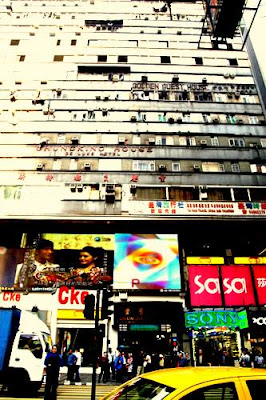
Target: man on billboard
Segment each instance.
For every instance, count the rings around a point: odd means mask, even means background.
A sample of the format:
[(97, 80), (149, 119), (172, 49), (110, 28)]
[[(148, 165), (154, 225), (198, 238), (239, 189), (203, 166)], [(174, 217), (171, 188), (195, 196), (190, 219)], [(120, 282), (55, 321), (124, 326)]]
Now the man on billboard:
[(38, 286), (39, 284), (44, 285), (50, 280), (49, 274), (59, 271), (59, 265), (52, 262), (53, 258), (54, 246), (52, 241), (44, 239), (42, 239), (38, 242), (34, 257), (28, 256), (23, 263), (17, 265), (14, 283), (15, 288), (20, 288), (27, 287)]

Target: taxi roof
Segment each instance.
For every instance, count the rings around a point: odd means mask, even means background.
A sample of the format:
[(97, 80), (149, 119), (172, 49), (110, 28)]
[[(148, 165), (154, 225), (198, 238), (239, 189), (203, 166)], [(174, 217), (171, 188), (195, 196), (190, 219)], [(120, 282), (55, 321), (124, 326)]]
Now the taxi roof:
[(235, 367), (216, 367), (208, 366), (206, 367), (186, 367), (158, 370), (142, 375), (142, 376), (162, 384), (181, 390), (181, 391), (195, 385), (220, 379), (243, 377), (247, 377), (264, 376), (266, 380), (266, 369)]

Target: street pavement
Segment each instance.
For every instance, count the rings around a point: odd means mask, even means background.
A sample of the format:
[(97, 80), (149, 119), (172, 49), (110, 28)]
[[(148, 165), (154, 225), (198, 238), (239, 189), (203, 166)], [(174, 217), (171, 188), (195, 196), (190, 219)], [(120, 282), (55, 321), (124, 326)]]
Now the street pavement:
[[(82, 385), (78, 386), (74, 385), (63, 385), (59, 384), (57, 392), (57, 400), (91, 400), (91, 385)], [(3, 390), (0, 391), (0, 399), (7, 400), (13, 400), (18, 398), (21, 400), (38, 400), (43, 399), (44, 395), (44, 386), (39, 391), (36, 398), (36, 395), (32, 397), (12, 397), (8, 395), (7, 391)], [(117, 387), (117, 385), (111, 384), (96, 384), (96, 400), (100, 400), (104, 396)]]

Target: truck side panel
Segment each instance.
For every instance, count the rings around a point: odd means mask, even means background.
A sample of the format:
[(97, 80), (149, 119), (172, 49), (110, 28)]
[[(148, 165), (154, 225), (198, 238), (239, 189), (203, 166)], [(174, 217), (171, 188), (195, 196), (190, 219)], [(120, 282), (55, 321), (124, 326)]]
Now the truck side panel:
[(1, 337), (0, 344), (0, 372), (7, 368), (12, 348), (13, 341), (19, 326), (20, 316), (20, 310), (14, 309), (10, 309), (0, 308), (0, 339)]

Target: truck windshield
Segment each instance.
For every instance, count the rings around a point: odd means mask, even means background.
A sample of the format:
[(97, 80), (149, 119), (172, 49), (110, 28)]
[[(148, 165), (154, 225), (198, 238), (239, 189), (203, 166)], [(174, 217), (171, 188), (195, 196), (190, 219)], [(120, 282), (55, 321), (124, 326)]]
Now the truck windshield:
[(176, 389), (147, 379), (141, 378), (137, 378), (137, 379), (125, 386), (119, 389), (114, 393), (105, 397), (104, 400), (126, 399), (135, 400), (133, 399), (140, 400), (146, 400), (150, 399), (157, 400), (162, 400), (172, 392)]
[(28, 350), (37, 358), (42, 358), (43, 352), (43, 350), (40, 339), (37, 335), (25, 334), (21, 334), (19, 341), (18, 348), (21, 349)]
[(43, 332), (42, 335), (45, 345), (45, 351), (47, 352), (51, 350), (52, 346), (52, 340), (50, 335), (46, 333)]

